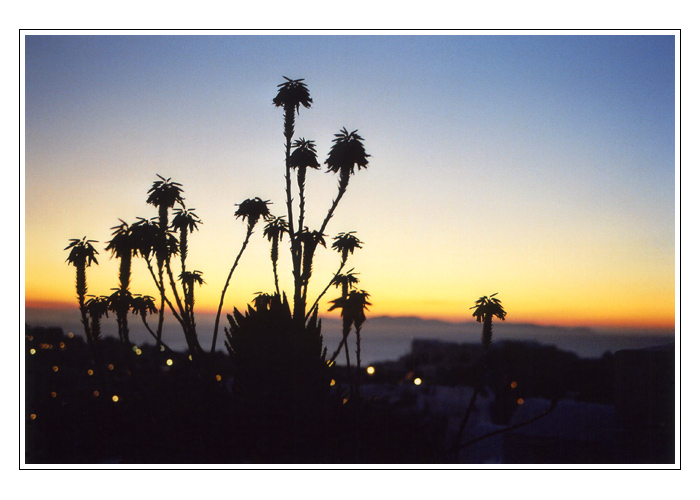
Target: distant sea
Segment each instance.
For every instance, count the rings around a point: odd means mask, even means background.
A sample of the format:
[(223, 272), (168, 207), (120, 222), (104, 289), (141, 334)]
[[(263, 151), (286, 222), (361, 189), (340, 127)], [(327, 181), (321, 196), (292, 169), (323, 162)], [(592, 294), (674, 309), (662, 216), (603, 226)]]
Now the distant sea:
[[(531, 324), (522, 324), (496, 321), (494, 325), (494, 343), (503, 340), (515, 340), (532, 341), (545, 345), (553, 345), (562, 350), (572, 352), (583, 358), (598, 358), (606, 352), (614, 353), (619, 350), (652, 347), (675, 342), (674, 329), (607, 329), (580, 327), (543, 326)], [(430, 339), (462, 343), (480, 343), (481, 325), (475, 322), (456, 323), (410, 317), (393, 317), (382, 316), (368, 318), (361, 331), (361, 357), (363, 364), (395, 360), (410, 352), (412, 339)], [(31, 326), (55, 326), (63, 328), (64, 332), (84, 336), (77, 306), (74, 310), (25, 308), (25, 323)], [(186, 344), (179, 326), (173, 318), (167, 316), (162, 340), (173, 350), (186, 351)], [(342, 338), (340, 318), (324, 318), (322, 334), (329, 352), (334, 352)], [(213, 334), (214, 314), (199, 314), (197, 328), (202, 346), (210, 350)], [(149, 335), (138, 316), (130, 315), (129, 324), (132, 341), (138, 344), (154, 344), (153, 338)], [(103, 320), (102, 330), (104, 335), (117, 336), (116, 320), (111, 316)], [(225, 351), (223, 327), (229, 325), (224, 315), (220, 324), (217, 343), (217, 350)], [(355, 336), (354, 331), (351, 335), (351, 357), (355, 360)], [(152, 315), (149, 325), (154, 329), (158, 318)]]

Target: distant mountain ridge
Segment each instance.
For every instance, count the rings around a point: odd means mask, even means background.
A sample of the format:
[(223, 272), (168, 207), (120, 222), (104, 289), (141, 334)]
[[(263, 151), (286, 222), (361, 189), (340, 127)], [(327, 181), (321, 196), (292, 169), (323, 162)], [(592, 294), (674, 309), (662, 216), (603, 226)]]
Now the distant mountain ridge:
[[(415, 324), (468, 328), (476, 327), (481, 329), (481, 325), (475, 321), (459, 321), (455, 322), (430, 318), (423, 318), (416, 316), (396, 316), (382, 315), (377, 317), (369, 316), (367, 321), (372, 321), (376, 323)], [(541, 325), (533, 323), (516, 323), (505, 321), (496, 321), (494, 325), (506, 326), (509, 328), (516, 328), (520, 327), (529, 328), (554, 329), (563, 329), (567, 330), (594, 333), (595, 328), (582, 326), (571, 327), (556, 325)]]
[[(584, 357), (598, 357), (607, 351), (614, 352), (618, 350), (658, 346), (673, 342), (675, 338), (673, 329), (608, 329), (588, 327), (572, 327), (496, 321), (493, 326), (494, 342), (509, 340), (535, 341), (545, 345), (555, 345), (560, 349), (572, 352)], [(362, 328), (363, 359), (367, 354), (367, 359), (391, 359), (405, 353), (414, 339), (431, 339), (462, 343), (479, 343), (482, 325), (475, 321), (453, 322), (409, 316), (370, 316)], [(60, 326), (67, 331), (82, 332), (77, 305), (75, 309), (57, 310), (26, 308), (25, 322), (31, 326)], [(342, 337), (341, 321), (339, 317), (322, 317), (323, 336), (328, 345), (334, 348)], [(210, 344), (215, 314), (199, 314), (197, 320), (199, 337), (204, 346)], [(166, 339), (172, 343), (173, 348), (184, 349), (185, 345), (179, 326), (170, 317), (166, 322)], [(142, 326), (135, 322), (132, 337), (135, 342), (152, 342), (151, 338), (144, 332)], [(103, 334), (116, 336), (116, 322), (106, 320), (103, 325)], [(223, 350), (223, 341), (218, 347)]]
[[(536, 331), (540, 334), (559, 334), (563, 333), (574, 334), (603, 335), (648, 335), (673, 336), (674, 328), (610, 327), (571, 326), (553, 325), (545, 325), (525, 322), (517, 323), (506, 321), (494, 321), (494, 332), (514, 333), (515, 330), (526, 332), (532, 332)], [(481, 331), (482, 325), (474, 320), (455, 322), (431, 318), (427, 319), (414, 316), (396, 316), (382, 315), (377, 317), (369, 316), (366, 324), (370, 324), (386, 326), (401, 326), (414, 328), (425, 327), (434, 327), (449, 330), (462, 329), (468, 331), (476, 330)]]
[[(493, 326), (494, 344), (503, 341), (531, 341), (546, 345), (553, 345), (562, 350), (573, 352), (582, 357), (598, 357), (607, 352), (613, 353), (619, 350), (651, 347), (665, 345), (675, 341), (675, 333), (673, 329), (611, 329), (576, 326), (572, 327), (549, 325), (540, 325), (525, 323), (515, 323), (496, 321)], [(408, 337), (412, 339), (433, 339), (461, 343), (480, 343), (482, 325), (476, 322), (450, 322), (433, 319), (425, 319), (403, 316), (399, 317), (379, 316), (369, 318), (363, 330), (363, 338), (368, 338), (374, 334), (396, 339)]]

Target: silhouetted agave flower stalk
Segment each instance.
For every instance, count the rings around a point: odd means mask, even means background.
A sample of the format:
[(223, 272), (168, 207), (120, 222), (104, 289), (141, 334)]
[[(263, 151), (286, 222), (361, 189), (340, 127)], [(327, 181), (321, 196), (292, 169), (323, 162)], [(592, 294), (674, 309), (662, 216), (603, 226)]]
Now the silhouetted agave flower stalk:
[(473, 315), (479, 323), (483, 323), (482, 335), (481, 339), (483, 348), (486, 349), (491, 345), (493, 336), (492, 329), (493, 316), (499, 319), (505, 321), (506, 313), (501, 304), (499, 299), (494, 298), (497, 293), (490, 296), (483, 296), (479, 298), (471, 309), (475, 309)]
[(233, 274), (248, 243), (253, 232), (254, 227), (261, 218), (268, 218), (270, 214), (268, 206), (269, 201), (264, 201), (257, 197), (252, 199), (245, 199), (242, 203), (237, 205), (239, 207), (235, 214), (235, 218), (241, 218), (247, 222), (247, 231), (245, 239), (240, 250), (228, 275), (227, 279), (223, 288), (215, 322), (211, 353), (215, 352), (220, 317), (226, 292)]
[(164, 269), (166, 260), (170, 258), (171, 254), (166, 240), (169, 223), (169, 209), (173, 208), (176, 203), (183, 204), (182, 189), (182, 185), (156, 174), (159, 180), (153, 182), (152, 186), (148, 191), (147, 203), (155, 206), (158, 210), (158, 221), (155, 227), (159, 229), (156, 234), (152, 235), (153, 239), (152, 243), (155, 251), (158, 271), (157, 280), (157, 284), (161, 297), (160, 312), (158, 329), (159, 339), (162, 333), (164, 305), (166, 301), (165, 292)]
[[(320, 168), (317, 158), (315, 145), (313, 141), (302, 138), (292, 143), (296, 116), (302, 106), (308, 108), (313, 104), (308, 88), (302, 79), (294, 80), (284, 77), (286, 81), (278, 86), (278, 92), (272, 103), (284, 109), (285, 160), (286, 200), (292, 264), (292, 273), (294, 281), (293, 314), (295, 321), (302, 322), (307, 318), (318, 302), (318, 299), (307, 314), (306, 310), (308, 285), (312, 269), (314, 253), (323, 236), (326, 227), (348, 186), (350, 177), (356, 169), (367, 168), (369, 154), (365, 151), (362, 138), (355, 131), (349, 132), (344, 128), (335, 136), (334, 143), (326, 161), (329, 172), (339, 173), (339, 190), (319, 231), (310, 231), (305, 226), (305, 189), (306, 169), (311, 168)], [(299, 212), (298, 225), (295, 229), (292, 203), (291, 168), (297, 169), (297, 181), (299, 192)], [(310, 234), (315, 234), (315, 240), (308, 239)], [(276, 290), (279, 291), (276, 278)]]
[(345, 265), (350, 254), (354, 253), (354, 250), (362, 248), (362, 243), (355, 235), (355, 231), (345, 233), (341, 233), (334, 238), (334, 241), (331, 247), (341, 254), (341, 267)]
[(129, 342), (129, 334), (128, 323), (126, 320), (126, 316), (131, 307), (131, 294), (128, 290), (124, 290), (120, 288), (111, 289), (113, 293), (108, 297), (108, 304), (109, 310), (115, 313), (117, 320), (119, 340), (123, 345), (127, 345)]
[[(332, 306), (329, 311), (340, 309), (343, 322), (343, 333), (341, 341), (331, 357), (329, 361), (334, 361), (344, 346), (346, 347), (346, 357), (349, 364), (349, 353), (347, 347), (347, 341), (353, 322), (358, 319), (360, 326), (365, 320), (363, 311), (367, 307), (363, 307), (361, 311), (357, 310), (358, 304), (362, 295), (365, 299), (370, 296), (363, 290), (359, 291), (351, 289), (360, 281), (351, 273), (339, 277), (334, 281), (335, 287), (341, 287), (342, 291), (342, 296), (331, 301)], [(350, 299), (351, 295), (355, 298)], [(366, 305), (372, 305), (367, 302)]]
[[(322, 236), (340, 201), (347, 189), (350, 177), (354, 172), (356, 165), (359, 170), (367, 167), (369, 156), (364, 149), (363, 138), (358, 135), (356, 131), (348, 132), (344, 127), (339, 134), (335, 134), (334, 143), (325, 162), (328, 166), (328, 172), (334, 172), (339, 173), (339, 181), (338, 192), (320, 228), (315, 234)], [(297, 302), (295, 295), (295, 316), (306, 317), (306, 295), (302, 294)], [(317, 245), (309, 245), (311, 252), (304, 256), (309, 262), (313, 261), (313, 253)], [(302, 279), (302, 288), (305, 280)]]
[(340, 274), (344, 265), (343, 263), (321, 293), (319, 295), (309, 310), (306, 319), (308, 318), (321, 299), (327, 292), (331, 286), (342, 289), (342, 296), (347, 296), (349, 290), (353, 288), (359, 281), (354, 272), (353, 274), (354, 268), (350, 269), (346, 274)]
[[(334, 237), (334, 241), (331, 248), (341, 254), (341, 264), (331, 280), (314, 302), (306, 316), (307, 320), (314, 308), (332, 285), (336, 285), (336, 280), (341, 278), (341, 273), (348, 260), (349, 254), (353, 254), (355, 249), (362, 248), (362, 243), (355, 235), (355, 231), (345, 233), (341, 233)], [(347, 290), (342, 294), (347, 296)]]
[(279, 243), (286, 232), (288, 232), (288, 225), (283, 217), (270, 218), (270, 219), (264, 229), (263, 234), (271, 243), (271, 257), (275, 287), (277, 295), (280, 295), (278, 271), (279, 247)]
[[(191, 281), (199, 279), (199, 284), (202, 284), (201, 276), (193, 275), (186, 270), (186, 262), (188, 251), (188, 234), (195, 230), (199, 230), (197, 226), (202, 223), (193, 209), (186, 209), (183, 204), (183, 208), (174, 209), (175, 214), (172, 220), (171, 225), (172, 229), (179, 233), (179, 249), (181, 265), (181, 272), (180, 277), (182, 285), (184, 308), (181, 312), (182, 317), (186, 318), (187, 328), (190, 332), (190, 337), (196, 338), (196, 327), (193, 309), (194, 299), (193, 288)], [(174, 294), (177, 300), (177, 291), (171, 276), (171, 285), (174, 290)], [(201, 274), (198, 270), (194, 272)]]
[(299, 192), (299, 221), (298, 228), (304, 228), (305, 204), (305, 188), (306, 172), (307, 168), (320, 169), (320, 165), (317, 160), (316, 149), (314, 141), (308, 141), (303, 138), (294, 142), (292, 146), (295, 148), (291, 154), (289, 159), (290, 167), (297, 170), (297, 181)]
[(108, 317), (109, 303), (109, 298), (105, 296), (98, 297), (94, 296), (90, 296), (85, 305), (90, 318), (90, 329), (92, 341), (88, 342), (96, 371), (100, 380), (104, 383), (104, 378), (103, 365), (101, 354), (98, 347), (98, 342), (101, 336), (101, 320), (102, 316)]
[(295, 303), (301, 299), (301, 250), (297, 241), (293, 216), (291, 178), (291, 155), (292, 139), (294, 135), (295, 121), (295, 114), (298, 114), (301, 107), (309, 108), (313, 102), (308, 89), (302, 79), (294, 80), (284, 77), (285, 82), (279, 84), (277, 94), (273, 99), (273, 104), (277, 107), (282, 107), (284, 112), (285, 161), (286, 203), (290, 237), (290, 245), (292, 256), (292, 270), (295, 283), (295, 292), (294, 299)]
[(361, 337), (360, 333), (362, 326), (366, 320), (365, 310), (368, 310), (371, 303), (367, 300), (370, 295), (364, 290), (353, 290), (348, 293), (348, 301), (351, 312), (353, 316), (353, 322), (355, 327), (356, 339), (356, 355), (358, 375), (358, 378), (361, 370), (361, 354), (360, 349), (361, 341)]
[[(166, 299), (163, 277), (163, 269), (165, 260), (170, 250), (167, 238), (162, 232), (158, 223), (157, 219), (147, 220), (143, 218), (138, 218), (132, 229), (136, 235), (138, 253), (146, 262), (148, 269), (159, 292), (160, 302), (158, 325), (156, 331), (156, 335), (158, 343), (158, 347), (162, 347), (162, 334)], [(156, 256), (156, 263), (158, 272), (157, 275), (153, 267), (151, 257)]]
[(132, 255), (137, 255), (140, 243), (138, 232), (133, 232), (133, 227), (120, 219), (121, 224), (112, 228), (112, 238), (108, 243), (106, 250), (111, 252), (113, 257), (118, 258), (120, 262), (119, 269), (119, 281), (118, 296), (113, 294), (114, 298), (110, 300), (110, 308), (116, 313), (120, 340), (125, 344), (129, 342), (128, 318), (128, 313), (130, 306), (129, 289), (132, 264)]
[(286, 81), (278, 85), (278, 92), (273, 100), (273, 104), (277, 107), (282, 107), (284, 111), (284, 134), (290, 144), (294, 134), (295, 118), (295, 113), (299, 113), (300, 107), (302, 106), (308, 109), (313, 102), (306, 84), (302, 83), (304, 79), (293, 80), (283, 76)]
[[(349, 291), (355, 287), (355, 285), (359, 283), (359, 280), (351, 269), (348, 273), (342, 274), (337, 273), (319, 297), (317, 301), (324, 295), (328, 288), (332, 285), (337, 288), (341, 288), (341, 299), (345, 299), (348, 297)], [(347, 335), (343, 335), (341, 342), (334, 355), (335, 357), (340, 351), (340, 349), (344, 347), (346, 355), (346, 359), (349, 363), (349, 348), (347, 342)]]
[(368, 166), (368, 159), (370, 155), (366, 153), (363, 142), (363, 138), (357, 134), (357, 130), (349, 133), (344, 127), (339, 133), (335, 135), (334, 143), (325, 162), (328, 167), (327, 172), (339, 173), (339, 180), (338, 193), (319, 231), (323, 232), (327, 224), (331, 218), (340, 200), (346, 191), (350, 180), (350, 176), (354, 174), (355, 165), (358, 171)]
[(343, 297), (347, 297), (350, 291), (359, 283), (359, 279), (357, 278), (355, 273), (351, 272), (353, 271), (352, 269), (344, 274), (337, 275), (330, 283), (337, 288), (340, 287), (341, 291)]
[(182, 185), (172, 181), (170, 178), (166, 179), (157, 174), (157, 176), (160, 180), (154, 182), (148, 192), (149, 196), (146, 203), (153, 205), (158, 209), (159, 217), (159, 224), (162, 231), (167, 231), (168, 225), (168, 211), (177, 203), (182, 205), (184, 200), (182, 196)]
[(92, 244), (98, 242), (95, 240), (88, 240), (85, 236), (81, 239), (71, 239), (69, 244), (64, 250), (70, 250), (69, 255), (65, 261), (76, 268), (76, 290), (82, 322), (88, 343), (94, 345), (95, 340), (92, 335), (88, 318), (88, 312), (85, 305), (85, 298), (88, 290), (86, 276), (86, 268), (93, 263), (98, 264), (96, 257), (98, 253)]
[(312, 274), (313, 263), (313, 259), (316, 247), (320, 244), (324, 247), (326, 246), (325, 241), (322, 234), (316, 231), (309, 231), (307, 227), (306, 229), (297, 235), (303, 251), (302, 254), (302, 273), (301, 277), (302, 291), (301, 300), (305, 307), (309, 282)]
[[(476, 300), (474, 305), (469, 309), (475, 309), (473, 315), (479, 323), (483, 323), (482, 335), (481, 339), (484, 352), (486, 352), (492, 343), (492, 320), (494, 316), (505, 321), (506, 312), (503, 308), (499, 299), (494, 298), (497, 293), (495, 293), (490, 296), (483, 296)], [(482, 358), (481, 367), (480, 379), (474, 389), (468, 406), (457, 433), (453, 450), (459, 450), (464, 430), (472, 412), (475, 407), (477, 395), (481, 390), (484, 384), (484, 379), (486, 368), (485, 362), (486, 358)]]
[(170, 264), (168, 259), (166, 262), (166, 268), (170, 284), (179, 313), (174, 309), (172, 303), (165, 298), (173, 314), (181, 325), (187, 342), (190, 353), (194, 358), (199, 358), (203, 351), (198, 339), (196, 331), (196, 327), (193, 316), (188, 311), (188, 307), (180, 298)]
[(108, 317), (109, 305), (109, 298), (105, 296), (97, 297), (92, 295), (91, 298), (87, 301), (85, 305), (90, 318), (90, 326), (92, 338), (95, 340), (99, 340), (101, 336), (101, 320), (102, 316)]
[(348, 294), (330, 302), (332, 305), (329, 311), (340, 308), (343, 322), (343, 336), (340, 344), (330, 359), (331, 362), (334, 361), (343, 346), (345, 346), (346, 360), (348, 371), (351, 374), (351, 366), (347, 341), (352, 326), (354, 323), (356, 335), (356, 373), (359, 381), (359, 376), (361, 368), (361, 340), (360, 331), (366, 319), (365, 311), (371, 304), (368, 300), (369, 294), (363, 290), (350, 290)]
[(195, 324), (194, 311), (194, 285), (196, 284), (201, 285), (205, 283), (202, 277), (202, 273), (196, 270), (192, 272), (188, 271), (183, 271), (179, 277), (182, 283), (184, 292), (185, 312), (188, 316), (190, 325), (194, 328)]
[(201, 224), (201, 221), (194, 211), (194, 209), (179, 208), (174, 210), (175, 214), (171, 223), (171, 227), (179, 233), (179, 250), (181, 261), (181, 271), (183, 274), (186, 270), (186, 262), (188, 251), (188, 234), (192, 233), (194, 230), (198, 230), (198, 225)]
[[(158, 325), (155, 333), (159, 348), (165, 347), (162, 340), (162, 336), (165, 306), (167, 304), (173, 315), (182, 328), (191, 354), (196, 355), (201, 351), (194, 327), (177, 293), (170, 264), (171, 256), (179, 254), (180, 244), (175, 236), (168, 231), (163, 232), (157, 219), (148, 220), (141, 218), (132, 226), (136, 237), (138, 254), (145, 260), (150, 274), (159, 292), (160, 298), (160, 307), (158, 311)], [(164, 275), (167, 271), (171, 288), (174, 293), (175, 305), (167, 296)], [(154, 256), (156, 260), (157, 274), (152, 261)]]
[(155, 305), (154, 298), (150, 296), (134, 294), (132, 297), (131, 306), (132, 313), (141, 317), (142, 322), (151, 336), (158, 342), (159, 346), (162, 346), (170, 350), (163, 342), (159, 340), (155, 332), (150, 327), (147, 321), (147, 315), (159, 313)]
[[(158, 208), (157, 224), (142, 224), (142, 255), (146, 258), (149, 269), (159, 291), (161, 299), (157, 336), (161, 343), (164, 314), (164, 307), (167, 303), (174, 316), (182, 327), (191, 355), (198, 357), (202, 350), (197, 337), (195, 322), (187, 304), (183, 304), (187, 292), (183, 286), (181, 299), (170, 262), (172, 257), (180, 252), (181, 274), (186, 272), (186, 262), (188, 250), (188, 236), (201, 222), (194, 211), (185, 208), (182, 185), (158, 175), (159, 180), (155, 181), (148, 192), (149, 196), (147, 202)], [(166, 295), (165, 272), (172, 292), (174, 304)], [(153, 272), (150, 260), (151, 253), (156, 256), (158, 273)], [(169, 212), (177, 204), (181, 206), (176, 211), (171, 225), (169, 219)], [(169, 232), (171, 228), (180, 233), (180, 241)]]
[[(466, 442), (462, 442), (462, 436), (468, 420), (475, 406), (477, 395), (484, 386), (484, 378), (486, 370), (486, 359), (484, 355), (481, 365), (481, 377), (473, 391), (470, 401), (455, 438), (453, 445), (447, 451), (451, 453), (459, 453), (460, 450), (485, 439), (529, 425), (551, 413), (556, 407), (562, 395), (557, 395), (551, 399), (549, 407), (544, 411), (525, 420), (485, 433)], [(494, 298), (495, 294), (490, 296), (483, 296), (479, 298), (471, 309), (475, 309), (473, 315), (479, 322), (483, 322), (482, 339), (482, 346), (485, 354), (488, 350), (492, 341), (492, 320), (494, 316), (505, 321), (506, 313), (499, 300)]]

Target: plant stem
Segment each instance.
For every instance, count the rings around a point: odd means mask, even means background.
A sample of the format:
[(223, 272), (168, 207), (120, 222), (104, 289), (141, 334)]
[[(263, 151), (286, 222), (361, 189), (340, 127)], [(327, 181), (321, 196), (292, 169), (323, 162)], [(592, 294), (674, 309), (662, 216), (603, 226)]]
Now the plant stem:
[[(157, 337), (158, 347), (164, 346), (162, 339), (162, 329), (164, 314), (164, 305), (167, 304), (176, 319), (185, 330), (183, 317), (182, 319), (175, 310), (172, 304), (165, 294), (164, 284), (162, 278), (159, 280), (154, 271), (150, 259), (147, 259), (147, 266), (156, 286), (158, 289), (161, 296), (161, 307), (159, 311), (159, 324), (157, 332)], [(159, 274), (162, 274), (162, 270), (159, 268)]]
[(166, 348), (168, 350), (172, 352), (173, 352), (171, 348), (168, 347), (168, 346), (158, 339), (155, 332), (151, 329), (146, 320), (145, 316), (142, 316), (142, 321), (150, 335), (158, 342), (158, 347), (162, 346)]
[(253, 227), (249, 225), (246, 237), (238, 254), (230, 271), (222, 291), (221, 297), (215, 322), (211, 353), (214, 354), (218, 332), (220, 317), (226, 292), (230, 282), (231, 278), (248, 243), (253, 231)]
[(309, 309), (309, 310), (304, 319), (307, 320), (316, 306), (331, 286), (333, 282), (340, 274), (345, 265), (346, 261), (342, 261), (340, 266), (333, 277)]
[(455, 452), (472, 445), (480, 441), (502, 433), (509, 432), (532, 423), (542, 418), (552, 412), (556, 407), (559, 401), (559, 397), (552, 400), (548, 409), (542, 413), (525, 421), (512, 425), (508, 427), (499, 429), (485, 434), (464, 443), (458, 443), (449, 451)]
[(302, 288), (301, 277), (301, 254), (299, 246), (299, 241), (294, 228), (294, 224), (291, 189), (291, 169), (290, 162), (292, 137), (294, 133), (294, 119), (295, 108), (292, 104), (284, 107), (284, 135), (286, 140), (285, 147), (285, 168), (286, 200), (288, 216), (290, 243), (290, 249), (292, 260), (292, 270), (294, 282), (294, 295), (293, 318), (299, 321), (305, 316), (305, 308), (302, 304), (301, 292)]
[(183, 332), (186, 338), (190, 352), (194, 356), (198, 356), (202, 350), (197, 338), (196, 332), (188, 314), (186, 309), (183, 306), (179, 296), (169, 261), (170, 260), (166, 260), (166, 268), (175, 299), (182, 319), (180, 324), (183, 328)]
[(304, 227), (305, 206), (304, 185), (305, 187), (306, 168), (299, 165), (297, 173), (297, 180), (299, 191), (300, 200), (299, 203), (299, 225), (298, 225), (300, 232)]
[(279, 297), (281, 295), (279, 285), (278, 271), (277, 267), (279, 252), (279, 243), (277, 238), (273, 238), (271, 249), (271, 257), (273, 268), (273, 273), (276, 293)]
[(461, 441), (464, 430), (472, 412), (476, 405), (476, 399), (479, 392), (483, 389), (486, 370), (486, 360), (485, 355), (486, 348), (484, 348), (484, 352), (480, 363), (479, 374), (478, 373), (479, 378), (473, 389), (473, 392), (468, 406), (464, 416), (460, 424), (457, 435), (455, 439), (455, 447)]
[(339, 183), (339, 189), (338, 193), (331, 206), (326, 217), (323, 222), (318, 234), (321, 235), (323, 234), (327, 225), (332, 217), (334, 212), (340, 201), (347, 189), (349, 182), (349, 175), (343, 175), (342, 170)]
[(346, 332), (345, 321), (343, 324), (343, 336), (341, 341), (339, 345), (329, 360), (329, 362), (333, 362), (337, 357), (343, 348), (343, 347), (347, 345), (347, 339), (349, 335), (349, 326), (347, 330), (347, 335)]

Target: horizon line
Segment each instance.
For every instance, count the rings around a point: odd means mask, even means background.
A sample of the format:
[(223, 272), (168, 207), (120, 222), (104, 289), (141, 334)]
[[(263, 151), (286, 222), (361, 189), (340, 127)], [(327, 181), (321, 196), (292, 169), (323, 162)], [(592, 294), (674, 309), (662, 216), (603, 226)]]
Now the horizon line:
[[(509, 325), (524, 325), (543, 328), (560, 328), (597, 330), (602, 329), (616, 329), (625, 330), (634, 329), (657, 330), (677, 330), (675, 319), (672, 324), (659, 322), (651, 323), (638, 323), (621, 321), (613, 322), (584, 322), (577, 320), (570, 322), (538, 322), (525, 319), (518, 321), (507, 321), (502, 323)], [(369, 315), (366, 320), (386, 318), (396, 320), (407, 319), (425, 321), (432, 321), (455, 325), (473, 323), (471, 315), (461, 318), (440, 317), (415, 314), (386, 314)], [(24, 310), (33, 309), (52, 311), (61, 311), (78, 310), (77, 304), (64, 301), (26, 300)], [(319, 317), (323, 319), (339, 319), (339, 317), (325, 313), (319, 313)], [(202, 315), (215, 315), (216, 311), (205, 309), (198, 312)]]

